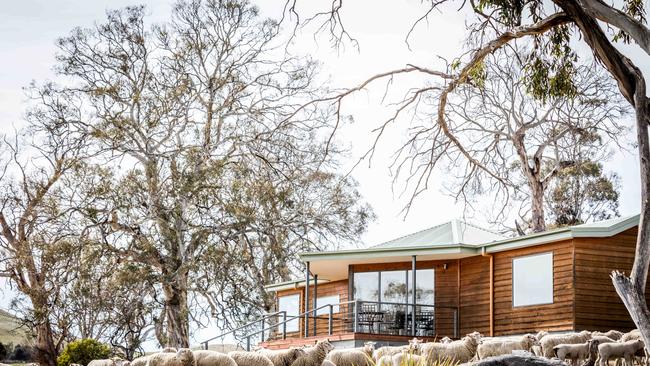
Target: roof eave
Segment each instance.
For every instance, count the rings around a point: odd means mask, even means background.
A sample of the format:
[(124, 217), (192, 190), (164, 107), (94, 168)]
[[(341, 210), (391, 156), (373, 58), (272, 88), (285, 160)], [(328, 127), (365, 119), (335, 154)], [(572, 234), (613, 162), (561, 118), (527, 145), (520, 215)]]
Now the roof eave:
[(445, 254), (475, 254), (479, 253), (479, 247), (474, 245), (460, 244), (452, 245), (430, 247), (423, 247), (419, 246), (413, 247), (391, 248), (360, 249), (336, 251), (322, 252), (309, 252), (299, 253), (300, 259), (304, 261), (318, 261), (338, 259), (342, 258), (353, 259), (363, 259), (378, 258), (394, 256), (410, 256), (415, 255), (420, 256), (424, 255)]

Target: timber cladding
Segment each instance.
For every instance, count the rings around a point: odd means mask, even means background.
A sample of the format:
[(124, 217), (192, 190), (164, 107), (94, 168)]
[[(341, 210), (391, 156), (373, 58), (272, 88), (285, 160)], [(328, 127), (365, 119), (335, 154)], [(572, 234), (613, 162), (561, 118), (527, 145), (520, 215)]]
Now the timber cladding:
[(587, 329), (605, 331), (609, 329), (615, 329), (626, 331), (635, 328), (626, 309), (615, 290), (609, 275), (614, 269), (629, 273), (633, 264), (637, 231), (635, 227), (612, 237), (596, 239), (586, 238), (578, 238), (574, 240), (575, 250), (575, 321), (577, 330)]
[[(574, 329), (574, 316), (573, 312), (574, 300), (573, 255), (573, 240), (567, 240), (554, 243), (494, 253), (494, 335), (521, 334), (540, 330), (553, 331), (568, 331)], [(513, 293), (512, 289), (513, 277), (513, 271), (512, 266), (514, 258), (546, 253), (553, 253), (553, 302), (549, 304), (522, 306), (513, 307)]]

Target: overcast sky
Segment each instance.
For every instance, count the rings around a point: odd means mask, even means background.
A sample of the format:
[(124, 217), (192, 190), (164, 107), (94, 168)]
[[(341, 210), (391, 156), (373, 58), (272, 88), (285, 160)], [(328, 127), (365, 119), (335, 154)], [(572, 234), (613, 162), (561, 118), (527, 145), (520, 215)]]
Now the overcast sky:
[[(413, 63), (425, 66), (439, 66), (436, 56), (452, 59), (462, 51), (461, 43), (465, 34), (465, 15), (452, 8), (443, 15), (434, 13), (428, 24), (419, 27), (412, 43), (412, 51), (407, 48), (404, 39), (412, 21), (422, 14), (423, 6), (419, 0), (406, 0), (399, 2), (392, 0), (356, 0), (346, 2), (344, 16), (349, 32), (359, 40), (361, 48), (360, 53), (350, 47), (343, 52), (336, 52), (323, 40), (316, 45), (312, 37), (301, 37), (293, 48), (297, 52), (308, 52), (322, 61), (324, 74), (330, 77), (334, 86), (342, 87), (351, 86), (378, 72), (400, 67)], [(0, 131), (5, 132), (15, 126), (20, 126), (25, 97), (21, 89), (33, 80), (42, 81), (53, 77), (52, 68), (54, 62), (55, 38), (67, 34), (74, 26), (90, 26), (94, 22), (103, 20), (107, 9), (142, 3), (147, 4), (151, 23), (168, 18), (172, 1), (96, 0), (21, 0), (4, 2), (0, 17)], [(419, 197), (406, 219), (399, 213), (407, 201), (392, 192), (387, 160), (402, 137), (405, 129), (395, 128), (380, 146), (372, 166), (364, 164), (352, 173), (359, 182), (362, 195), (372, 206), (378, 218), (363, 237), (363, 245), (374, 244), (462, 216), (462, 206), (455, 204), (454, 200), (440, 192), (440, 184), (446, 179), (442, 172), (434, 176), (431, 189)], [(351, 147), (353, 161), (370, 145), (369, 131), (381, 121), (382, 115), (376, 104), (376, 96), (372, 93), (361, 93), (346, 103), (347, 112), (354, 114), (355, 124), (344, 129), (339, 138), (344, 145)], [(616, 171), (622, 179), (621, 215), (629, 215), (639, 213), (639, 191), (638, 166), (634, 155), (619, 153), (605, 166)], [(264, 15), (277, 16), (282, 10), (284, 0), (264, 0), (258, 3)], [(629, 53), (628, 47), (621, 48), (644, 69), (644, 74), (649, 75), (650, 61), (643, 53)], [(304, 0), (303, 3), (318, 3), (317, 0)], [(473, 219), (474, 223), (481, 224), (480, 219)], [(489, 202), (490, 198), (484, 197), (483, 202)]]

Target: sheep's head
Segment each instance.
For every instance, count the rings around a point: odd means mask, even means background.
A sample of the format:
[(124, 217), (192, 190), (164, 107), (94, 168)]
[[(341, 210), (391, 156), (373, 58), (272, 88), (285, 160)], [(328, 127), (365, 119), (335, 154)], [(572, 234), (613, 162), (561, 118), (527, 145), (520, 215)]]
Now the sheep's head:
[(523, 343), (527, 346), (526, 349), (529, 350), (534, 346), (538, 346), (541, 344), (540, 343), (536, 336), (532, 334), (525, 334), (523, 337)]
[(633, 345), (635, 350), (639, 350), (644, 348), (644, 342), (640, 339), (638, 339), (633, 341)]
[(444, 344), (452, 342), (451, 338), (446, 336), (442, 338), (440, 342)]
[(316, 342), (316, 346), (325, 351), (325, 353), (329, 353), (330, 351), (334, 349), (334, 347), (329, 340), (330, 339), (325, 339), (323, 340), (318, 340), (320, 341)]
[(592, 339), (587, 341), (588, 345), (588, 349), (590, 357), (594, 359), (597, 358), (598, 352), (598, 347), (600, 343), (600, 341), (596, 339)]
[(543, 330), (539, 331), (536, 335), (537, 340), (540, 341), (541, 339), (547, 335), (549, 334), (547, 333), (549, 332)]
[(294, 360), (307, 354), (304, 348), (291, 347), (289, 353), (290, 357), (294, 359)]
[(464, 337), (464, 340), (468, 341), (472, 344), (477, 346), (481, 338), (481, 334), (479, 332), (475, 331), (466, 335), (466, 337)]
[(409, 344), (408, 347), (409, 351), (414, 352), (419, 352), (421, 347), (422, 341), (422, 339), (414, 338), (409, 340)]
[(193, 352), (189, 349), (185, 348), (182, 348), (177, 351), (176, 356), (177, 359), (181, 365), (186, 366), (194, 366), (195, 364), (195, 360)]
[(376, 342), (370, 341), (364, 343), (363, 351), (369, 354), (372, 354), (374, 351)]
[(579, 333), (579, 334), (587, 338), (587, 339), (591, 339), (592, 334), (591, 333), (590, 331), (584, 330)]

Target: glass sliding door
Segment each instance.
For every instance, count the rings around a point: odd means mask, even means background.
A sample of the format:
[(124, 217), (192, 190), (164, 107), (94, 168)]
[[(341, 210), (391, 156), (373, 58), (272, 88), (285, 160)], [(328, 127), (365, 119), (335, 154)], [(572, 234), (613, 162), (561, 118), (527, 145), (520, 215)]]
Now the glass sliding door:
[(386, 302), (400, 303), (402, 304), (407, 302), (407, 294), (406, 271), (400, 270), (402, 271), (385, 271), (381, 272), (381, 278), (380, 285), (381, 293), (380, 302)]
[[(418, 269), (416, 272), (416, 303), (424, 305), (434, 305), (435, 301), (435, 269)], [(412, 279), (412, 271), (408, 270), (408, 303), (412, 303), (413, 288)]]
[(354, 290), (353, 298), (355, 299), (369, 301), (379, 301), (379, 272), (360, 272), (358, 273), (354, 273), (354, 278), (353, 282)]

